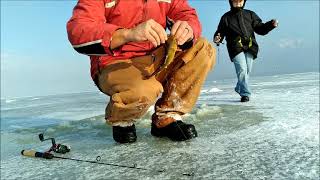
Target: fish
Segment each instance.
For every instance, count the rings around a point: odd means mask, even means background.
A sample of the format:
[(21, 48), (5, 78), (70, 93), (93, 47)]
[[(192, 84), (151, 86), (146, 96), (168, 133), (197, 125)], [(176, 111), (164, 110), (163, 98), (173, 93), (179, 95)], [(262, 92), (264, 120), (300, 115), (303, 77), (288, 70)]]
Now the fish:
[(166, 43), (168, 44), (167, 50), (166, 51), (166, 55), (164, 63), (161, 68), (160, 73), (161, 71), (161, 70), (165, 69), (173, 62), (175, 55), (176, 52), (178, 48), (178, 45), (175, 37), (173, 36), (169, 36), (169, 37)]
[(176, 39), (175, 36), (169, 36), (166, 42), (166, 54), (164, 62), (156, 71), (149, 76), (150, 77), (157, 75), (167, 68), (173, 61), (177, 50), (178, 50), (178, 44)]
[(173, 62), (174, 58), (175, 54), (176, 56), (176, 52), (178, 49), (178, 43), (175, 37), (176, 36), (169, 36), (166, 42), (166, 54), (165, 59), (162, 65), (157, 68), (156, 71), (154, 71), (150, 76), (146, 77), (149, 78), (155, 75), (157, 76), (159, 74), (164, 70)]

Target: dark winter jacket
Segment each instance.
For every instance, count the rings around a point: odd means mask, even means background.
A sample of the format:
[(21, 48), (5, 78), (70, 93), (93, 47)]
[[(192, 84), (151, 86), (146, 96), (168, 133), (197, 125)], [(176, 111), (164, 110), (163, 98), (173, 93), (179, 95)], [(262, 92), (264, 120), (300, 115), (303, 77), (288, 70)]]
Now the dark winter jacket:
[(272, 21), (266, 22), (268, 23), (263, 23), (256, 13), (250, 10), (244, 9), (243, 8), (245, 4), (246, 0), (245, 0), (242, 8), (233, 8), (231, 0), (229, 0), (230, 6), (231, 6), (231, 10), (225, 13), (221, 18), (217, 30), (214, 35), (214, 38), (219, 32), (221, 37), (221, 43), (226, 36), (227, 47), (229, 54), (231, 60), (238, 54), (242, 52), (250, 52), (253, 56), (255, 60), (257, 56), (259, 48), (255, 38), (254, 32), (260, 35), (265, 35), (273, 29)]

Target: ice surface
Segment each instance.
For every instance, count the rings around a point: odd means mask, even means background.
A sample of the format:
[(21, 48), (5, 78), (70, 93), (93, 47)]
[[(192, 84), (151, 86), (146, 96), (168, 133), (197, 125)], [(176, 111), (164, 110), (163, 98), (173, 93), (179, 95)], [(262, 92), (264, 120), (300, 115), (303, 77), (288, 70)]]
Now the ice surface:
[[(1, 179), (319, 179), (319, 73), (305, 73), (260, 77), (255, 77), (251, 79), (253, 95), (248, 103), (239, 103), (239, 96), (233, 91), (235, 80), (229, 80), (210, 82), (206, 83), (194, 109), (184, 117), (185, 121), (192, 123), (197, 127), (198, 137), (187, 142), (173, 142), (165, 138), (155, 138), (150, 135), (150, 118), (153, 112), (153, 107), (136, 123), (138, 140), (135, 144), (125, 145), (115, 143), (112, 138), (112, 129), (105, 124), (103, 115), (107, 97), (97, 92), (67, 95), (60, 95), (44, 97), (31, 97), (6, 103), (6, 99), (1, 99)], [(101, 165), (64, 160), (44, 160), (20, 156), (21, 149), (34, 149), (40, 151), (46, 150), (51, 142), (40, 142), (37, 135), (43, 131), (47, 137), (56, 137), (56, 142), (71, 145), (71, 152), (62, 156), (95, 161), (97, 156), (101, 156), (101, 162), (112, 163), (147, 168), (151, 170), (140, 170)], [(156, 172), (165, 169), (164, 173)], [(182, 175), (193, 173), (193, 176)], [(217, 93), (213, 89), (222, 90)]]

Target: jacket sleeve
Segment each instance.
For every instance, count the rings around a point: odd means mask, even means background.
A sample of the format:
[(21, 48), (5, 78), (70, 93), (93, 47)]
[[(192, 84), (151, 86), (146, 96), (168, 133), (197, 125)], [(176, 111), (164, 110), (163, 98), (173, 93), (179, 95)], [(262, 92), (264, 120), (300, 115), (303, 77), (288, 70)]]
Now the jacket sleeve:
[(226, 30), (226, 26), (227, 26), (225, 17), (223, 16), (222, 16), (218, 25), (216, 32), (215, 31), (214, 36), (213, 38), (219, 34), (217, 33), (220, 33), (220, 37), (221, 37), (220, 43), (222, 42), (225, 36)]
[(265, 35), (269, 33), (270, 31), (274, 29), (274, 26), (272, 25), (272, 21), (267, 21), (269, 22), (263, 23), (262, 21), (259, 17), (255, 12), (251, 12), (252, 18), (252, 25), (255, 32), (260, 35)]
[(195, 9), (190, 6), (187, 1), (188, 0), (172, 0), (172, 1), (168, 14), (167, 14), (169, 18), (174, 20), (175, 21), (179, 20), (183, 21), (187, 21), (188, 23), (192, 28), (194, 35), (194, 42), (200, 37), (202, 29), (201, 30), (201, 25)]
[(103, 0), (79, 0), (77, 4), (73, 10), (73, 14), (71, 18), (67, 23), (67, 28), (68, 38), (72, 45), (75, 50), (80, 53), (88, 55), (112, 55), (113, 53), (110, 49), (110, 42), (112, 39), (112, 35), (116, 30), (122, 28), (113, 24), (106, 23), (106, 14), (110, 13), (106, 11), (105, 5)]

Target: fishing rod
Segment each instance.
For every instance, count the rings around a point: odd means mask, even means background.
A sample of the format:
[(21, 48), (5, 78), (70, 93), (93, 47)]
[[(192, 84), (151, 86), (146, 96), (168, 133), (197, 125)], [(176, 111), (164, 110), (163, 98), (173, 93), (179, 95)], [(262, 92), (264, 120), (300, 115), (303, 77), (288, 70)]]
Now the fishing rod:
[[(99, 162), (101, 159), (100, 155), (96, 157), (96, 161), (79, 159), (75, 158), (71, 158), (67, 157), (57, 156), (51, 153), (52, 152), (63, 154), (70, 152), (71, 149), (70, 146), (60, 144), (56, 144), (55, 139), (53, 138), (49, 138), (45, 139), (43, 133), (42, 133), (38, 135), (41, 142), (48, 140), (51, 140), (52, 144), (52, 145), (49, 150), (48, 150), (44, 152), (38, 152), (34, 150), (22, 150), (21, 153), (24, 156), (40, 158), (47, 159), (54, 159), (54, 158), (74, 161), (91, 163), (96, 164), (112, 166), (117, 167), (127, 168), (141, 170), (155, 171), (161, 173), (165, 172), (165, 170), (155, 170), (146, 168), (138, 167), (137, 168), (137, 164), (135, 164), (131, 166), (127, 165), (115, 164), (111, 163)], [(192, 173), (182, 173), (182, 175), (187, 176), (192, 176), (194, 175), (193, 171)]]
[[(97, 156), (96, 161), (79, 159), (66, 157), (57, 156), (49, 152), (38, 152), (34, 150), (22, 150), (21, 153), (24, 156), (40, 158), (49, 159), (55, 159), (53, 158), (68, 160), (74, 161), (91, 163), (96, 164), (112, 166), (117, 167), (127, 168), (134, 169), (151, 171), (155, 171), (160, 173), (164, 173), (166, 171), (164, 170), (156, 170), (145, 168), (139, 167), (135, 164), (132, 166), (116, 164), (111, 163), (99, 162), (101, 160), (101, 156)], [(182, 173), (182, 175), (187, 176), (194, 176), (194, 175), (193, 171), (192, 173)]]
[[(109, 163), (99, 162), (101, 158), (100, 156), (97, 156), (96, 161), (79, 159), (66, 157), (57, 156), (51, 153), (47, 152), (38, 152), (34, 150), (22, 150), (21, 153), (24, 156), (34, 157), (48, 159), (53, 159), (53, 158), (69, 160), (75, 161), (92, 163), (97, 164), (113, 166), (120, 167), (136, 169), (145, 170), (150, 170), (152, 169), (148, 169), (139, 167), (137, 167), (135, 163), (133, 166), (122, 165)], [(165, 170), (157, 170), (157, 172), (165, 172)]]

